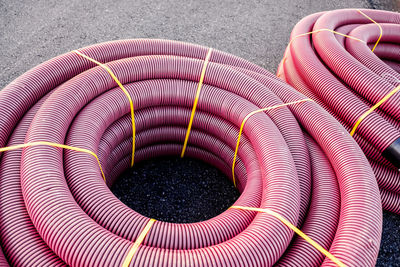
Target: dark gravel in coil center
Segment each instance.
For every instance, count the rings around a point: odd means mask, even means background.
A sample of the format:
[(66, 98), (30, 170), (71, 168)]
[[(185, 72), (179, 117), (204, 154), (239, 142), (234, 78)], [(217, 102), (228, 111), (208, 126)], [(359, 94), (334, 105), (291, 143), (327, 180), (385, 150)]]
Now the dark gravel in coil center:
[(157, 220), (178, 223), (189, 223), (203, 221), (216, 216), (230, 207), (240, 195), (232, 183), (224, 174), (214, 167), (201, 161), (189, 158), (167, 157), (163, 157), (149, 160), (135, 164), (133, 168), (126, 170), (111, 188), (112, 192), (124, 203), (131, 208), (143, 215)]

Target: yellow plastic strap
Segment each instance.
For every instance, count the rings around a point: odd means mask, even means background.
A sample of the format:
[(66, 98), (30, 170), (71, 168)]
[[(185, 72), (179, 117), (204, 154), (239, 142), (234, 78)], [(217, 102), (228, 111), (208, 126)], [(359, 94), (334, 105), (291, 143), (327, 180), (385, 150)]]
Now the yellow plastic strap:
[(385, 102), (393, 95), (400, 90), (400, 85), (399, 85), (391, 91), (381, 100), (372, 107), (367, 111), (361, 115), (353, 127), (350, 133), (351, 136), (353, 136), (360, 123), (371, 113), (381, 105)]
[(37, 141), (39, 142), (34, 142), (17, 145), (15, 145), (7, 147), (0, 148), (0, 153), (3, 152), (29, 147), (43, 145), (55, 147), (72, 150), (75, 151), (87, 153), (95, 157), (98, 163), (104, 181), (106, 181), (106, 179), (98, 157), (95, 153), (87, 149), (79, 148), (66, 145), (44, 141)]
[(132, 151), (131, 164), (131, 168), (134, 164), (135, 142), (135, 131), (136, 133), (135, 126), (134, 111), (133, 102), (131, 97), (129, 93), (115, 75), (109, 67), (105, 64), (101, 63), (77, 50), (74, 50), (73, 52), (100, 66), (107, 71), (117, 84), (120, 87), (127, 97), (129, 101), (130, 105), (131, 114), (132, 128)]
[(309, 101), (314, 101), (311, 99), (304, 99), (296, 101), (282, 104), (281, 104), (256, 110), (248, 114), (243, 120), (240, 127), (236, 145), (232, 166), (232, 178), (234, 186), (236, 187), (236, 182), (234, 170), (237, 157), (238, 150), (242, 133), (243, 131), (244, 125), (249, 118), (254, 114), (270, 110), (287, 106), (304, 102)]
[(201, 90), (206, 70), (212, 52), (212, 48), (209, 48), (208, 52), (204, 61), (202, 70), (199, 82), (197, 88), (197, 90), (194, 102), (190, 119), (185, 138), (183, 147), (181, 153), (181, 158), (185, 157), (184, 156), (188, 141), (195, 113), (197, 105)]
[[(289, 42), (288, 46), (289, 48), (291, 44), (296, 38), (323, 31), (327, 31), (346, 37), (355, 40), (365, 43), (367, 43), (366, 42), (358, 38), (351, 36), (338, 32), (328, 29), (320, 29), (318, 30), (309, 32), (301, 34), (296, 36)], [(380, 35), (374, 46), (371, 51), (374, 52), (375, 49), (380, 41), (383, 34), (383, 30), (379, 23), (378, 23), (360, 10), (358, 8), (357, 10), (358, 12), (371, 21), (379, 27), (380, 31)], [(278, 77), (280, 77), (284, 62), (286, 61), (288, 49), (286, 51), (278, 72)]]
[(278, 78), (281, 74), (281, 73), (283, 66), (287, 58), (287, 54), (291, 44), (293, 43), (293, 41), (300, 37), (301, 37), (316, 33), (321, 32), (327, 31), (342, 36), (358, 41), (363, 42), (361, 43), (366, 43), (366, 42), (358, 38), (348, 35), (342, 33), (329, 29), (318, 29), (318, 30), (307, 32), (296, 36), (291, 39), (285, 52), (284, 57), (280, 66), (278, 73)]
[(308, 236), (278, 213), (273, 211), (269, 209), (265, 209), (250, 207), (237, 206), (233, 206), (229, 208), (244, 210), (254, 211), (259, 212), (263, 212), (273, 216), (279, 220), (289, 228), (292, 230), (301, 237), (331, 260), (336, 264), (341, 267), (345, 267), (346, 265), (324, 248), (314, 241)]
[(155, 221), (155, 219), (150, 219), (149, 221), (139, 236), (135, 242), (131, 247), (122, 265), (122, 267), (128, 267), (135, 253), (139, 247), (142, 243), (144, 239), (148, 233)]
[(366, 42), (358, 38), (348, 35), (329, 29), (327, 29), (323, 28), (325, 29), (320, 29), (301, 34), (298, 35), (293, 38), (292, 39), (289, 43), (289, 45), (296, 39), (300, 37), (316, 33), (326, 31), (331, 32), (338, 35), (342, 36), (358, 41), (365, 43), (367, 43)]
[(371, 51), (374, 52), (374, 51), (381, 39), (383, 32), (383, 30), (379, 23), (378, 23), (367, 15), (361, 11), (362, 10), (357, 9), (358, 12), (371, 21), (378, 26), (380, 31), (380, 35), (377, 40), (374, 46)]

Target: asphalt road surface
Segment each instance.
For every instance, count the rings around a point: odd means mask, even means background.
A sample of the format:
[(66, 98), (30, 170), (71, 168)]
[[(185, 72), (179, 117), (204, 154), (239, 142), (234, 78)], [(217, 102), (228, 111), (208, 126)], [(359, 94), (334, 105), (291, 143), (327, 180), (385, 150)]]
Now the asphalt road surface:
[[(293, 27), (303, 16), (320, 11), (342, 8), (371, 8), (400, 11), (400, 0), (354, 0), (346, 1), (314, 0), (247, 1), (211, 0), (197, 1), (160, 0), (150, 1), (137, 0), (107, 1), (84, 1), (80, 0), (58, 1), (14, 1), (0, 0), (0, 46), (2, 50), (0, 57), (0, 89), (5, 86), (24, 72), (48, 59), (69, 51), (92, 44), (111, 40), (137, 38), (157, 38), (170, 39), (201, 44), (231, 53), (253, 62), (275, 73)], [(136, 209), (140, 206), (143, 214), (162, 219), (178, 222), (204, 220), (217, 214), (230, 205), (238, 195), (221, 173), (207, 165), (191, 160), (164, 159), (162, 160), (151, 160), (125, 173), (113, 189), (114, 193), (129, 206)], [(400, 216), (384, 212), (384, 229), (381, 248), (377, 266), (400, 266)], [(145, 178), (162, 174), (159, 179), (152, 179), (150, 183)], [(153, 199), (155, 191), (163, 197)], [(161, 177), (172, 177), (167, 181), (163, 181)], [(189, 190), (196, 185), (200, 190)], [(191, 196), (182, 201), (182, 195)], [(133, 197), (138, 191), (140, 195)], [(165, 212), (167, 209), (175, 212)]]

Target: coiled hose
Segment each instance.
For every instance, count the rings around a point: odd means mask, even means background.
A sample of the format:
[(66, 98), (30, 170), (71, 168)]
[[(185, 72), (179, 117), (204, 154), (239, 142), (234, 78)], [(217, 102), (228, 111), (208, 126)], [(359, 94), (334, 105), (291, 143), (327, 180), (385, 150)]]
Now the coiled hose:
[[(19, 77), (0, 92), (0, 147), (39, 141), (47, 141), (90, 150), (97, 154), (105, 172), (106, 184), (102, 178), (97, 161), (91, 154), (41, 145), (2, 153), (0, 169), (0, 222), (1, 246), (10, 264), (20, 266), (121, 266), (130, 248), (149, 220), (121, 203), (108, 189), (121, 172), (130, 166), (132, 145), (132, 129), (129, 101), (106, 70), (74, 52), (70, 52), (47, 61)], [(374, 175), (365, 157), (354, 141), (329, 114), (311, 100), (251, 116), (244, 126), (235, 169), (237, 187), (241, 195), (234, 205), (265, 208), (275, 211), (301, 229), (345, 264), (352, 266), (374, 266), (380, 245), (382, 217), (379, 192)], [(139, 39), (101, 43), (78, 51), (105, 64), (112, 70), (132, 97), (135, 110), (136, 141), (135, 162), (151, 157), (180, 154), (207, 48), (196, 45), (172, 41)], [(217, 217), (197, 223), (181, 224), (156, 221), (130, 262), (130, 266), (270, 266), (276, 263), (282, 265), (335, 265), (317, 250), (270, 214), (229, 208)], [(257, 109), (301, 100), (305, 97), (265, 70), (244, 60), (213, 49), (206, 71), (186, 154), (214, 165), (231, 177), (231, 167), (240, 125), (247, 114)]]
[[(365, 118), (361, 120), (362, 115), (400, 85), (400, 14), (386, 11), (345, 9), (319, 13), (308, 16), (301, 20), (294, 28), (291, 35), (291, 43), (286, 50), (285, 56), (278, 70), (278, 75), (296, 89), (314, 100), (335, 117), (350, 132), (355, 131), (353, 136), (367, 156), (376, 176), (380, 189), (384, 209), (400, 214), (400, 105), (400, 96), (397, 92)], [(298, 36), (308, 32), (315, 32), (311, 35)], [(348, 36), (344, 36), (330, 31), (335, 31)], [(360, 119), (360, 125), (355, 126)]]

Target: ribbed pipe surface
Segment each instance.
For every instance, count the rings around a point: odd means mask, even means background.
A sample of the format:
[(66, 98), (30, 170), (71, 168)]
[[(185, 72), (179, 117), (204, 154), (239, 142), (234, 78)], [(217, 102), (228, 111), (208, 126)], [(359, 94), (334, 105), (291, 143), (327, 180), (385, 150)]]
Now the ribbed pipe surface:
[[(89, 154), (46, 146), (36, 146), (2, 153), (0, 160), (0, 239), (2, 249), (9, 263), (16, 266), (120, 266), (149, 219), (124, 205), (108, 189), (130, 164), (132, 143), (132, 132), (129, 103), (125, 95), (105, 69), (71, 52), (45, 62), (18, 78), (0, 92), (0, 147), (43, 140), (91, 150), (98, 155), (106, 176), (106, 184), (103, 180), (96, 159)], [(356, 143), (332, 117), (314, 102), (307, 101), (252, 116), (245, 124), (235, 169), (240, 196), (234, 205), (267, 208), (275, 211), (300, 228), (344, 263), (350, 266), (374, 266), (380, 243), (382, 219), (379, 190), (371, 167)], [(135, 109), (136, 140), (135, 163), (151, 157), (180, 154), (201, 71), (208, 48), (196, 45), (172, 41), (139, 39), (109, 42), (80, 49), (82, 53), (108, 65), (131, 95)], [(224, 266), (319, 265), (330, 266), (334, 264), (275, 218), (265, 213), (228, 209), (217, 217), (197, 223), (181, 224), (156, 221), (131, 261), (131, 266)], [(231, 177), (231, 167), (240, 124), (247, 114), (257, 109), (300, 100), (306, 97), (265, 70), (244, 60), (213, 49), (206, 71), (186, 155), (210, 163)]]
[[(400, 84), (400, 14), (392, 12), (375, 10), (360, 10), (365, 14), (378, 23), (382, 29), (382, 36), (375, 50), (371, 51), (381, 34), (380, 27), (355, 9), (346, 9), (319, 13), (308, 16), (301, 20), (294, 28), (291, 35), (292, 42), (286, 50), (285, 56), (278, 69), (278, 76), (290, 84), (300, 92), (314, 100), (340, 121), (345, 128), (350, 132), (362, 114), (367, 111)], [(377, 109), (361, 121), (353, 136), (368, 158), (376, 176), (381, 192), (383, 208), (392, 212), (400, 213), (400, 105), (400, 94), (396, 93)], [(327, 29), (350, 36), (350, 38), (327, 31), (318, 31), (322, 29)], [(296, 36), (311, 31), (315, 31), (312, 35)]]

